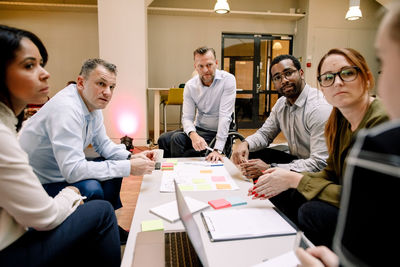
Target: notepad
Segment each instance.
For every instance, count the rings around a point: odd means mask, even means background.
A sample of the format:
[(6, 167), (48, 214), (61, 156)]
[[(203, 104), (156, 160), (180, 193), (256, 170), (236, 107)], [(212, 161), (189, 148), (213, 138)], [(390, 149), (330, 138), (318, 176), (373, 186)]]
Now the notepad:
[[(176, 200), (175, 200), (150, 209), (150, 212), (172, 223), (179, 220), (179, 216), (177, 206)], [(193, 213), (197, 212), (206, 208), (210, 206), (207, 203), (194, 199), (190, 197), (185, 197), (186, 203), (188, 204), (189, 210)]]
[(219, 209), (224, 208), (231, 207), (230, 201), (229, 203), (226, 199), (221, 198), (223, 199), (219, 199), (208, 201), (208, 203), (215, 209)]
[(265, 207), (267, 208), (253, 208), (233, 209), (217, 210), (203, 211), (201, 214), (211, 241), (221, 241), (252, 238), (272, 236), (292, 235), (296, 234), (296, 229), (273, 208)]
[(231, 206), (247, 205), (247, 201), (240, 197), (236, 196), (228, 196), (230, 197), (226, 197), (226, 199), (229, 203), (230, 201)]

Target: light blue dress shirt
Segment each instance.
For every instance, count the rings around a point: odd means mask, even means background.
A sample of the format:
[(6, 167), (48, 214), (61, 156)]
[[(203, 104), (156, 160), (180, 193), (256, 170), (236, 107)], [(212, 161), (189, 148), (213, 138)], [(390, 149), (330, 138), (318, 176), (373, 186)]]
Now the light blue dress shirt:
[(273, 107), (269, 116), (261, 128), (255, 133), (245, 139), (248, 142), (250, 151), (256, 151), (268, 147), (282, 130), (282, 132), (287, 140), (289, 148), (291, 154), (300, 158), (287, 164), (278, 164), (279, 167), (299, 172), (305, 172), (303, 171), (314, 172), (319, 171), (325, 167), (328, 156), (324, 133), (325, 125), (332, 109), (331, 105), (327, 103), (321, 92), (317, 89), (313, 88), (306, 84), (303, 90), (293, 105), (290, 105), (285, 97), (280, 97)]
[[(129, 153), (122, 144), (115, 144), (106, 134), (101, 110), (89, 112), (77, 90), (76, 85), (72, 84), (60, 91), (53, 97), (34, 115), (24, 125), (19, 138), (20, 145), (28, 154), (30, 163), (42, 184), (66, 181), (70, 183), (92, 178), (102, 181), (118, 177), (126, 177), (130, 175), (130, 162), (127, 158)], [(107, 160), (99, 162), (86, 161), (84, 150), (90, 143), (97, 152)]]
[(195, 125), (203, 129), (217, 132), (216, 141), (214, 148), (222, 151), (225, 145), (227, 139), (230, 123), (232, 119), (232, 114), (234, 110), (236, 94), (236, 81), (234, 75), (222, 70), (216, 69), (215, 76), (213, 82), (209, 87), (204, 85), (201, 81), (198, 74), (185, 84), (182, 121), (183, 128), (185, 133), (188, 134), (192, 131), (196, 131)]

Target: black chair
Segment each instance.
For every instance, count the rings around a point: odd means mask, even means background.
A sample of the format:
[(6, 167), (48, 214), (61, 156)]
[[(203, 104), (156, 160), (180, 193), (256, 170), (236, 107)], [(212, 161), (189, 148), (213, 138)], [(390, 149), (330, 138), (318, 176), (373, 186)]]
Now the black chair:
[[(223, 154), (228, 158), (230, 158), (232, 154), (232, 149), (233, 145), (236, 141), (237, 138), (241, 141), (242, 141), (246, 138), (240, 134), (237, 130), (237, 128), (235, 112), (233, 112), (232, 115), (232, 119), (229, 130), (227, 138), (224, 149), (223, 150)], [(210, 143), (209, 145), (210, 147), (214, 147), (216, 140), (216, 136)], [(211, 152), (207, 150), (205, 154), (206, 157), (210, 153)]]

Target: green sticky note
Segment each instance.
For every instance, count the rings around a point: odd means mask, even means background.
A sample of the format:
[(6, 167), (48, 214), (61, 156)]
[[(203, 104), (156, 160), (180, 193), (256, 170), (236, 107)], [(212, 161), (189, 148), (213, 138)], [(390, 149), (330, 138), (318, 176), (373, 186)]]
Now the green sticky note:
[(172, 164), (177, 165), (178, 161), (178, 159), (166, 159), (166, 162), (170, 163), (174, 163)]
[(202, 184), (206, 183), (206, 180), (202, 178), (193, 178), (192, 181), (194, 184)]
[(209, 184), (198, 184), (197, 186), (197, 190), (212, 190), (212, 186)]
[(155, 219), (157, 220), (152, 220), (142, 221), (141, 225), (142, 229), (142, 231), (151, 231), (164, 230), (164, 228), (163, 221), (160, 219)]
[(193, 185), (179, 185), (179, 188), (183, 191), (193, 191), (194, 189)]

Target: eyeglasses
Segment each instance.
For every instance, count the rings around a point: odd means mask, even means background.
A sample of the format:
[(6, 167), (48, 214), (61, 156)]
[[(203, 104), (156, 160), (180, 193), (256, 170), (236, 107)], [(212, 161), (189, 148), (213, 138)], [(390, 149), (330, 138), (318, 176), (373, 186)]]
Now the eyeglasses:
[(290, 69), (291, 70), (287, 70), (281, 73), (276, 74), (272, 77), (272, 81), (276, 84), (281, 83), (282, 81), (282, 79), (283, 75), (286, 79), (290, 79), (292, 78), (294, 73), (298, 71), (296, 68), (296, 70)]
[(333, 73), (326, 73), (319, 76), (318, 79), (319, 84), (323, 87), (328, 87), (334, 84), (336, 77), (337, 74), (343, 82), (349, 82), (354, 81), (358, 76), (358, 72), (361, 70), (356, 66), (351, 66), (349, 67), (343, 67), (339, 72)]

